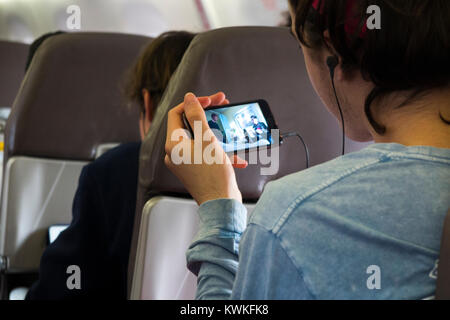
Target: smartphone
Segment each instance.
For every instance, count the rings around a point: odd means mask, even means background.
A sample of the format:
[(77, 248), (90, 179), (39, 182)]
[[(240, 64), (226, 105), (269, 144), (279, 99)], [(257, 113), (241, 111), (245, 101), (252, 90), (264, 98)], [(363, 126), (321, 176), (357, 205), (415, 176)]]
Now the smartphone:
[[(221, 144), (225, 152), (234, 152), (238, 151), (264, 147), (269, 147), (275, 143), (282, 141), (274, 141), (270, 130), (278, 129), (268, 103), (264, 100), (251, 101), (207, 108), (205, 112), (208, 124)], [(193, 131), (184, 114), (183, 115), (184, 126), (190, 131), (193, 137)]]

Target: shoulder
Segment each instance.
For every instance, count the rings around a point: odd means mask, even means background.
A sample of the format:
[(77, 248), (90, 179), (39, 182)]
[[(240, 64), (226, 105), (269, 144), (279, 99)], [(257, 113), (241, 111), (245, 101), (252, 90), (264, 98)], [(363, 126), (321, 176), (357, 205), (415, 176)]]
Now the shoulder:
[(141, 143), (139, 142), (133, 142), (120, 145), (108, 151), (94, 161), (84, 167), (81, 178), (94, 177), (101, 180), (111, 175), (112, 173), (116, 176), (126, 176), (132, 173), (137, 173), (139, 162), (139, 155)]
[[(374, 297), (359, 284), (365, 284), (365, 268), (375, 263), (393, 278), (405, 279), (414, 275), (424, 276), (420, 281), (429, 281), (427, 273), (422, 268), (431, 270), (438, 255), (443, 221), (450, 204), (448, 193), (450, 186), (450, 150), (438, 149), (427, 147), (408, 147), (397, 145), (374, 145), (358, 152), (352, 153), (304, 171), (284, 177), (267, 185), (260, 200), (251, 214), (249, 222), (263, 228), (275, 236), (298, 270), (302, 270), (305, 283), (314, 296), (326, 299), (340, 294), (343, 298)], [(404, 268), (390, 268), (392, 261), (400, 261)], [(383, 291), (387, 298), (390, 293), (403, 294), (397, 289)], [(357, 275), (347, 270), (358, 270), (365, 265)], [(345, 263), (346, 268), (335, 268)]]
[(128, 162), (132, 161), (139, 156), (140, 147), (142, 142), (134, 142), (122, 144), (106, 152), (92, 163), (98, 165), (103, 165), (121, 163)]
[(260, 225), (269, 230), (277, 231), (277, 226), (282, 224), (296, 208), (311, 197), (332, 186), (341, 180), (345, 178), (356, 174), (362, 170), (382, 162), (385, 153), (373, 148), (369, 147), (360, 151), (348, 154), (327, 162), (308, 169), (292, 174), (271, 182), (267, 184), (255, 210), (251, 214), (249, 222)]
[[(267, 184), (255, 210), (251, 214), (249, 222), (255, 223), (275, 232), (279, 231), (281, 227), (292, 214), (307, 205), (314, 208), (325, 206), (344, 205), (344, 202), (361, 203), (369, 199), (373, 202), (382, 202), (389, 198), (394, 202), (399, 200), (404, 194), (404, 188), (408, 187), (411, 194), (419, 194), (424, 187), (428, 193), (442, 189), (448, 188), (448, 183), (450, 159), (450, 150), (427, 147), (408, 147), (396, 144), (374, 144), (362, 150), (346, 155), (314, 167), (285, 177)], [(342, 210), (342, 214), (349, 215), (348, 211)], [(398, 195), (397, 199), (393, 194)]]

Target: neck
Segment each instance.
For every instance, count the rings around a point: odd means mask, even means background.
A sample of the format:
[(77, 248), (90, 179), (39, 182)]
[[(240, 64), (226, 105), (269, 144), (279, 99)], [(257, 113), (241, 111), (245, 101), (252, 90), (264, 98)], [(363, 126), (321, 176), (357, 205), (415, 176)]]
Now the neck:
[(450, 91), (448, 88), (444, 90), (437, 90), (428, 94), (419, 99), (406, 104), (399, 108), (390, 107), (401, 104), (389, 101), (389, 107), (384, 108), (384, 116), (380, 117), (380, 121), (386, 128), (386, 132), (381, 135), (375, 132), (371, 132), (375, 142), (380, 143), (397, 143), (408, 146), (429, 146), (439, 148), (450, 148), (450, 126), (441, 119), (450, 120)]

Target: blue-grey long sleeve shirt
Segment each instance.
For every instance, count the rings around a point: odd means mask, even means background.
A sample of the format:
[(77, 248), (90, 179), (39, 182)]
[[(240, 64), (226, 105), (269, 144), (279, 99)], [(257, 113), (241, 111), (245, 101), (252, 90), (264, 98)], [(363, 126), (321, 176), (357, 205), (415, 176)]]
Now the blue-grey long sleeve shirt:
[(199, 207), (200, 229), (187, 252), (188, 268), (198, 276), (197, 299), (433, 299), (443, 222), (450, 205), (450, 150), (427, 147), (408, 147), (397, 144), (374, 144), (362, 150), (269, 183), (248, 220), (246, 208), (236, 200), (220, 199), (206, 202)]

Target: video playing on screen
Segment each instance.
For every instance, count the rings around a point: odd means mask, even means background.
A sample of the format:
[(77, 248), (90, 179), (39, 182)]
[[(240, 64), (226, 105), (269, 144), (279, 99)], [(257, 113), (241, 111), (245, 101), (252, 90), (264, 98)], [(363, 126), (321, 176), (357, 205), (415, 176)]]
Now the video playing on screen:
[(258, 147), (271, 145), (272, 141), (270, 134), (270, 129), (258, 103), (249, 103), (249, 104), (210, 110), (206, 110), (207, 121), (217, 138), (222, 142), (222, 146), (226, 152), (230, 152)]

